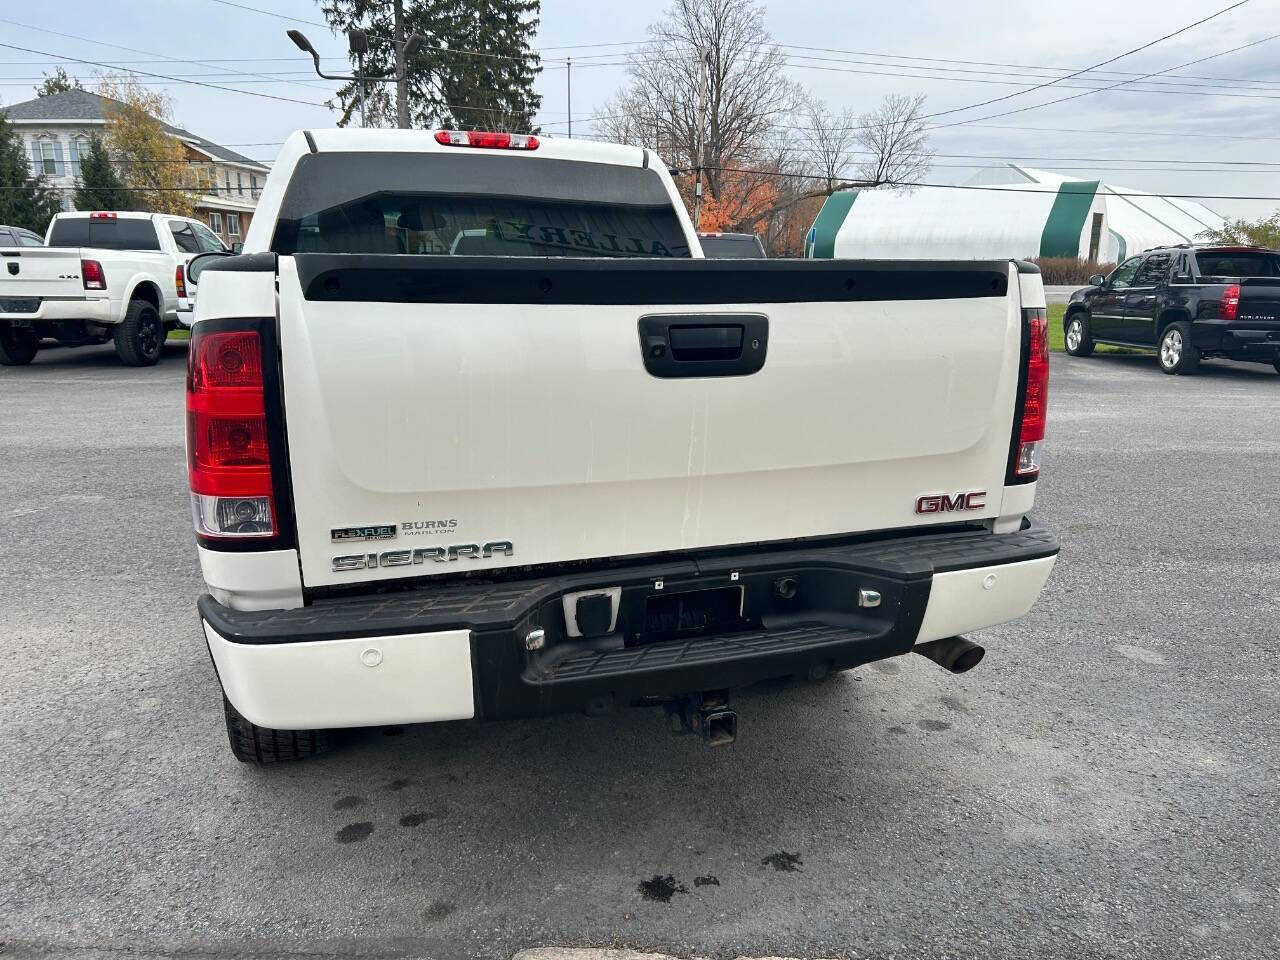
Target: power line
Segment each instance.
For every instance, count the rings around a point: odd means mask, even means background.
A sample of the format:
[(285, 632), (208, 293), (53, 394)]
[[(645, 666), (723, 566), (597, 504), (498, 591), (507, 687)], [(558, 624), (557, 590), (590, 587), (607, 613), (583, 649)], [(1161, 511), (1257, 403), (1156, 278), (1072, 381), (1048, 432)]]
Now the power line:
[(924, 115), (923, 119), (929, 119), (986, 106), (1054, 85), (1108, 65), (1118, 60), (1148, 48), (1194, 28), (1248, 3), (1250, 0), (1236, 0), (1238, 1), (1210, 15), (1165, 35), (1084, 69), (1043, 83), (1026, 90), (1013, 93), (981, 102)]
[(1154, 76), (1158, 76), (1173, 70), (1210, 60), (1276, 39), (1280, 34), (1274, 34), (1220, 52), (1202, 57), (1131, 80), (1124, 80), (1107, 87), (1103, 87), (1040, 104), (1033, 105), (969, 120), (963, 120), (948, 124), (936, 125), (933, 129), (961, 125), (980, 120), (988, 120), (1016, 114), (1080, 98), (1094, 93), (1112, 90)]
[[(1057, 195), (1060, 188), (1042, 189), (1012, 186), (959, 185), (924, 182), (903, 182), (887, 181), (876, 185), (848, 182), (842, 186), (849, 188), (866, 189), (889, 187), (906, 188), (929, 187), (944, 189), (1047, 194)], [(1162, 197), (1172, 199), (1197, 199), (1268, 201), (1280, 201), (1280, 196), (1258, 196), (1160, 193), (1150, 192), (1122, 192), (1108, 189), (1106, 196), (1129, 197)], [(832, 179), (826, 172), (759, 171), (755, 169), (720, 166), (704, 166), (704, 168), (725, 172), (748, 173), (761, 176), (822, 181)], [(670, 172), (682, 174), (691, 172), (691, 168), (670, 168)]]
[[(1064, 73), (1073, 72), (1075, 68), (945, 58), (911, 56), (788, 44), (780, 44), (786, 50), (808, 50), (817, 52), (847, 54), (855, 56), (867, 56), (924, 62), (963, 64), (971, 66), (987, 66), (1000, 67), (1018, 70), (1029, 70), (1056, 71)], [(1189, 75), (1177, 75), (1189, 79), (1229, 82), (1273, 83), (1276, 81), (1252, 80), (1237, 78), (1208, 77)], [(1123, 76), (1137, 76), (1141, 71), (1098, 70), (1089, 72), (1112, 74)], [(940, 70), (945, 68), (925, 67)]]
[[(0, 22), (11, 24), (20, 28), (82, 42), (86, 42), (134, 53), (141, 53), (147, 56), (159, 57), (163, 56), (152, 51), (148, 51), (70, 34), (18, 22), (10, 19), (0, 18)], [(159, 62), (173, 62), (197, 64), (209, 66), (213, 63), (202, 61), (169, 57)], [(314, 85), (295, 81), (287, 81), (298, 85), (314, 89)], [(233, 71), (228, 68), (216, 68), (214, 69), (225, 70), (229, 73), (245, 73), (248, 71)]]

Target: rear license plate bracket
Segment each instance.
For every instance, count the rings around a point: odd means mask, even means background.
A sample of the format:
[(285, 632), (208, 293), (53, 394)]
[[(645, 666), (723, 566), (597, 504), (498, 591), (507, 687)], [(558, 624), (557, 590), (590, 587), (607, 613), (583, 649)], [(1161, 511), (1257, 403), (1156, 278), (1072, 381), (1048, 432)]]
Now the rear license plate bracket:
[(654, 593), (645, 599), (643, 619), (640, 630), (632, 636), (629, 645), (639, 645), (707, 634), (719, 634), (749, 629), (751, 625), (743, 616), (743, 591), (741, 585), (686, 591)]

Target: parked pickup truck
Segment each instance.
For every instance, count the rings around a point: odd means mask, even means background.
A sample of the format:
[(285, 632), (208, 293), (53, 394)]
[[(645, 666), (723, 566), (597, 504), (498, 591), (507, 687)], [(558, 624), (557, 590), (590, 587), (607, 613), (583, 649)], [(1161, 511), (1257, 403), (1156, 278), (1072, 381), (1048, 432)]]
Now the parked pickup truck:
[[(506, 134), (321, 129), (291, 136), (269, 176), (241, 256), (198, 258), (191, 266), (199, 287), (187, 385), (189, 479), (199, 557), (208, 590), (197, 606), (222, 691), (231, 750), (241, 761), (268, 762), (315, 754), (334, 728), (517, 716), (663, 702), (673, 727), (729, 743), (737, 727), (727, 691), (768, 677), (812, 678), (916, 650), (958, 672), (974, 665), (984, 651), (959, 635), (1022, 616), (1038, 596), (1059, 551), (1054, 535), (1030, 523), (1045, 429), (1048, 364), (1045, 300), (1037, 268), (1018, 262), (737, 261), (704, 259), (671, 177), (655, 153), (639, 148)], [(486, 256), (449, 253), (468, 231), (484, 231)]]
[(1097, 342), (1155, 349), (1162, 370), (1170, 375), (1194, 373), (1202, 359), (1214, 357), (1269, 363), (1280, 373), (1280, 253), (1259, 247), (1185, 245), (1152, 249), (1122, 262), (1108, 277), (1093, 276), (1088, 287), (1072, 293), (1064, 314), (1064, 339), (1067, 352), (1073, 356), (1090, 357)]
[(49, 227), (47, 247), (17, 246), (0, 249), (4, 269), (0, 274), (0, 365), (29, 364), (37, 354), (42, 339), (56, 339), (63, 347), (113, 342), (120, 359), (130, 366), (152, 365), (159, 359), (168, 330), (192, 316), (182, 312), (187, 261), (200, 252), (227, 252), (220, 240), (199, 221), (173, 216), (131, 212), (76, 212), (56, 214)]

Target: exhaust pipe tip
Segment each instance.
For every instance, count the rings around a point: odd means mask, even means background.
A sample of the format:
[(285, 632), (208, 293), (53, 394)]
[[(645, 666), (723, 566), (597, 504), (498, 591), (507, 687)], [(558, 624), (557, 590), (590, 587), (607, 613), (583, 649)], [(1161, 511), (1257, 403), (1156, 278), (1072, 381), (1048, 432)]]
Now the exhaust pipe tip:
[(967, 672), (977, 666), (985, 656), (985, 648), (962, 637), (957, 636), (915, 645), (912, 651), (927, 658), (953, 674), (961, 674)]

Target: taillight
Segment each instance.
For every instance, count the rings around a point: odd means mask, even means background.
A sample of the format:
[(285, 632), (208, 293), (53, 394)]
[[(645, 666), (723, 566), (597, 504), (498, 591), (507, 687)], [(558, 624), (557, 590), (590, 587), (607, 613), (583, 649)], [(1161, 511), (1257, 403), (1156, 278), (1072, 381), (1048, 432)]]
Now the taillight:
[(226, 539), (273, 536), (277, 530), (265, 404), (262, 336), (255, 330), (203, 332), (198, 324), (192, 333), (189, 350), (186, 402), (189, 477), (196, 533), (204, 537)]
[(98, 261), (81, 259), (81, 273), (83, 288), (89, 290), (106, 290), (105, 276), (101, 265)]
[(177, 298), (186, 298), (185, 277), (185, 271), (182, 263), (175, 266), (175, 285)]
[(1046, 308), (1029, 308), (1022, 311), (1027, 332), (1027, 348), (1022, 406), (1020, 412), (1020, 425), (1016, 434), (1017, 447), (1013, 465), (1013, 480), (1024, 482), (1038, 478), (1041, 451), (1046, 431), (1049, 371), (1048, 323)]
[(94, 212), (90, 214), (90, 219), (103, 220), (115, 220), (119, 218), (116, 212)]
[(1240, 285), (1232, 284), (1224, 288), (1220, 303), (1220, 318), (1227, 322), (1234, 322), (1238, 317), (1240, 297)]
[(435, 133), (436, 142), (443, 145), (496, 149), (535, 150), (540, 146), (537, 136), (496, 132), (442, 130)]

